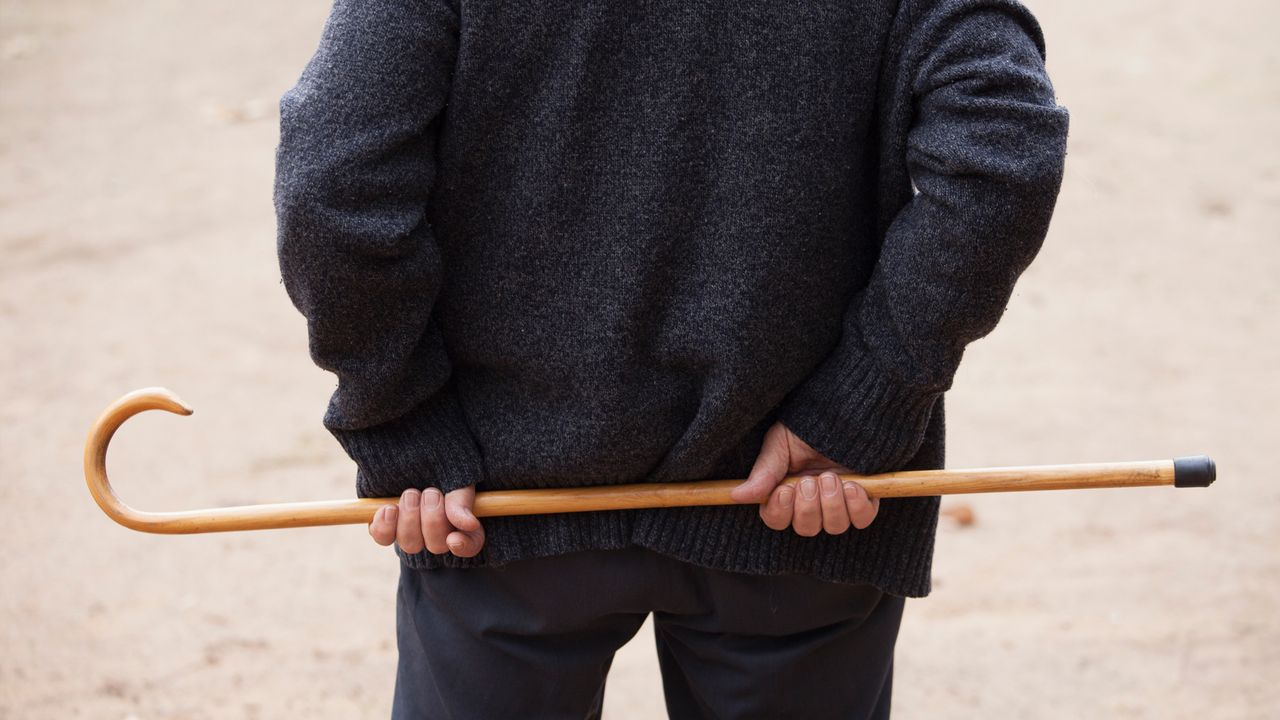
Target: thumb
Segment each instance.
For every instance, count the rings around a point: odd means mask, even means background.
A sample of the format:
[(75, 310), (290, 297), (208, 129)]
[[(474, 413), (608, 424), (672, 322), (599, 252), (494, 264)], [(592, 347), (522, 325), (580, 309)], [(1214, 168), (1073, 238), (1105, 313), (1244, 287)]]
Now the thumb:
[(775, 423), (765, 435), (761, 450), (746, 481), (732, 490), (730, 497), (737, 503), (762, 503), (766, 501), (773, 490), (784, 478), (789, 469), (789, 452), (784, 433), (786, 428), (780, 423)]
[(480, 529), (480, 522), (475, 516), (473, 510), (475, 495), (475, 486), (468, 486), (447, 493), (444, 498), (446, 516), (449, 521), (456, 529), (466, 532), (474, 531)]
[(472, 557), (479, 553), (485, 543), (485, 534), (483, 528), (473, 512), (475, 493), (474, 485), (449, 492), (445, 497), (445, 507), (446, 517), (456, 530), (448, 535), (446, 543), (451, 553), (459, 557)]

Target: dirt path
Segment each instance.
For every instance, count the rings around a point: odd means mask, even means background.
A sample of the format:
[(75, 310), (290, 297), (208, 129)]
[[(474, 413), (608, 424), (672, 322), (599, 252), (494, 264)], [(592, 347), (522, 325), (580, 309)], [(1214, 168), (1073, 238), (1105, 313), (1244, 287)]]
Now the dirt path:
[[(91, 503), (80, 479), (79, 452), (87, 425), (105, 403), (130, 388), (161, 384), (177, 390), (199, 409), (193, 419), (141, 418), (113, 446), (112, 468), (123, 495), (139, 506), (156, 508), (342, 496), (351, 493), (351, 466), (317, 422), (332, 381), (307, 360), (303, 325), (277, 282), (270, 194), (276, 99), (291, 83), (315, 44), (326, 2), (0, 1), (0, 547), (0, 718), (385, 718), (393, 675), (393, 559), (355, 528), (182, 538), (140, 536), (111, 525)], [(941, 531), (934, 597), (910, 604), (900, 646), (895, 702), (903, 718), (1265, 718), (1280, 711), (1280, 486), (1270, 468), (1280, 402), (1280, 140), (1280, 50), (1274, 41), (1280, 6), (1260, 0), (1234, 2), (1230, 12), (1192, 0), (1093, 2), (1033, 1), (1049, 37), (1051, 71), (1073, 119), (1068, 176), (1052, 234), (996, 334), (972, 347), (949, 400), (952, 466), (1156, 458), (1207, 451), (1218, 457), (1223, 481), (1208, 492), (1144, 490), (977, 498), (975, 526)], [(611, 718), (647, 718), (662, 715), (651, 643), (644, 633), (620, 654), (607, 698)]]

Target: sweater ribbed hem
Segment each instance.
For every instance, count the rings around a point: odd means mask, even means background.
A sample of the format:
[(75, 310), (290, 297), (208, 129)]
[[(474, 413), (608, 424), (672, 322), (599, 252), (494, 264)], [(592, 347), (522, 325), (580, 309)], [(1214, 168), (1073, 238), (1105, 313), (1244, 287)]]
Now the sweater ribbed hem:
[(877, 520), (866, 530), (806, 538), (789, 531), (773, 531), (762, 524), (754, 505), (491, 518), (484, 519), (488, 531), (485, 549), (476, 558), (466, 559), (424, 551), (411, 556), (396, 549), (405, 565), (416, 568), (499, 566), (520, 560), (559, 555), (580, 551), (643, 547), (684, 562), (713, 569), (759, 575), (805, 574), (830, 582), (871, 585), (896, 596), (925, 597), (930, 591), (930, 572), (937, 521), (938, 497), (918, 498), (884, 499)]
[(909, 387), (884, 372), (867, 351), (852, 350), (844, 343), (805, 380), (792, 391), (780, 408), (779, 419), (793, 433), (823, 455), (861, 475), (899, 470), (914, 456), (924, 438), (933, 406), (943, 392)]
[(434, 487), (446, 492), (482, 482), (487, 478), (482, 456), (466, 422), (451, 384), (446, 384), (440, 391), (404, 416), (383, 424), (355, 431), (330, 428), (331, 432), (358, 466), (357, 490), (360, 497), (395, 497), (404, 489)]

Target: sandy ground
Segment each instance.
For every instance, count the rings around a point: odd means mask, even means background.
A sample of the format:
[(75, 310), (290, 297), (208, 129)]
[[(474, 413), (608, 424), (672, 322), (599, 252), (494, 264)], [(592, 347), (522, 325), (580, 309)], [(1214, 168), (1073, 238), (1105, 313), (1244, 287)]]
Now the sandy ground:
[[(112, 468), (122, 495), (141, 508), (168, 508), (346, 496), (353, 468), (318, 423), (332, 381), (307, 360), (303, 325), (278, 282), (270, 201), (276, 103), (312, 50), (327, 6), (321, 2), (0, 1), (0, 519), (0, 718), (385, 718), (393, 677), (393, 556), (369, 542), (361, 527), (176, 538), (139, 535), (113, 525), (92, 505), (79, 475), (82, 437), (101, 407), (127, 390), (156, 384), (174, 388), (199, 409), (194, 418), (140, 417), (113, 445)], [(1280, 84), (1279, 5), (1262, 0), (1216, 4), (1189, 0), (1036, 1), (1060, 98), (1073, 114), (1068, 176), (1051, 236), (995, 334), (972, 347), (950, 396), (951, 466), (1146, 459), (1209, 451), (1219, 459), (1221, 482), (1210, 491), (1131, 490), (975, 497), (976, 525), (941, 530), (933, 597), (910, 603), (899, 647), (895, 704), (903, 718), (1263, 718), (1280, 716), (1280, 491), (1267, 454), (1277, 446), (1280, 353)], [(659, 683), (647, 628), (617, 658), (606, 705), (613, 718), (661, 717)]]

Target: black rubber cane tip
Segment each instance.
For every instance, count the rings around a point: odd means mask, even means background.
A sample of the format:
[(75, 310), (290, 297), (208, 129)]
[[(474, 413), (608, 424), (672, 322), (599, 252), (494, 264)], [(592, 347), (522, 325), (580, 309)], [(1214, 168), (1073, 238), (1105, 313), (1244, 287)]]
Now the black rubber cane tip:
[(1179, 488), (1190, 487), (1208, 487), (1216, 480), (1216, 465), (1210, 457), (1203, 455), (1174, 458), (1174, 485)]

